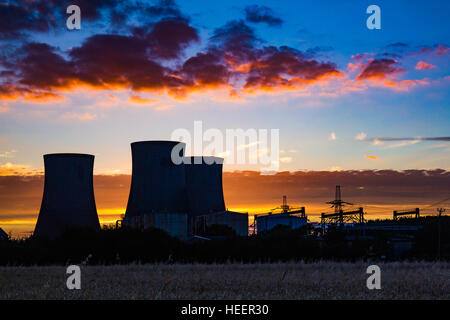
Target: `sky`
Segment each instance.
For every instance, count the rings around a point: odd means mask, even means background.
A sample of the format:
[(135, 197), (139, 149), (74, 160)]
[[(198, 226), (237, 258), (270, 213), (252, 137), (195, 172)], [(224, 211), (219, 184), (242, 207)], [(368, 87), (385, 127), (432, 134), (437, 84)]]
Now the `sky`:
[[(450, 93), (449, 1), (226, 1), (141, 1), (95, 0), (64, 1), (50, 0), (0, 2), (0, 176), (29, 176), (43, 174), (43, 154), (62, 152), (88, 153), (95, 155), (95, 175), (127, 175), (131, 173), (130, 142), (144, 140), (168, 140), (176, 129), (194, 130), (194, 121), (201, 121), (204, 129), (279, 130), (279, 171), (319, 171), (334, 172), (353, 170), (450, 170)], [(81, 30), (68, 30), (66, 8), (72, 4), (78, 5), (81, 12)], [(374, 3), (380, 7), (381, 29), (368, 29), (366, 8)], [(261, 166), (248, 164), (238, 165), (225, 163), (224, 171), (259, 170)], [(187, 154), (194, 154), (193, 146), (187, 145)], [(0, 210), (11, 212), (9, 207), (0, 204)]]

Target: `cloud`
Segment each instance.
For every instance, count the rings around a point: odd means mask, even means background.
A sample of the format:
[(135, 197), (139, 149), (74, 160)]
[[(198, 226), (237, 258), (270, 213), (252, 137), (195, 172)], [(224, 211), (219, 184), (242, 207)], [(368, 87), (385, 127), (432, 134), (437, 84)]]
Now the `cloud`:
[(279, 26), (281, 25), (283, 21), (279, 18), (274, 16), (273, 10), (265, 6), (251, 5), (253, 6), (248, 6), (245, 8), (246, 20), (250, 22), (257, 23), (265, 23), (270, 26)]
[(420, 139), (416, 139), (416, 140), (407, 141), (403, 141), (398, 143), (394, 143), (386, 146), (385, 148), (388, 149), (392, 148), (396, 148), (405, 146), (412, 145), (419, 143), (421, 141)]
[(39, 169), (35, 169), (27, 165), (17, 164), (12, 163), (7, 161), (4, 165), (0, 164), (0, 177), (3, 176), (28, 176), (39, 175), (43, 174), (43, 171)]
[(282, 157), (278, 160), (282, 163), (291, 163), (293, 159), (292, 157)]
[(331, 132), (329, 136), (329, 140), (332, 141), (336, 140), (337, 138), (335, 132)]
[[(229, 92), (230, 98), (258, 92), (293, 90), (304, 90), (309, 86), (325, 82), (342, 74), (333, 62), (322, 62), (312, 58), (313, 53), (306, 54), (292, 48), (284, 46), (278, 48), (273, 46), (261, 48), (252, 28), (246, 25), (244, 21), (231, 21), (214, 31), (207, 48), (183, 60), (183, 54), (188, 47), (199, 40), (196, 30), (184, 20), (171, 18), (159, 21), (148, 30), (137, 28), (127, 35), (115, 34), (96, 34), (89, 37), (79, 46), (71, 48), (68, 52), (62, 52), (57, 48), (44, 43), (29, 42), (18, 48), (11, 57), (3, 62), (4, 74), (8, 74), (9, 81), (0, 83), (0, 96), (12, 100), (22, 98), (28, 102), (62, 101), (64, 92), (85, 88), (96, 90), (130, 89), (134, 93), (148, 91), (155, 91), (168, 94), (178, 99), (182, 99), (192, 92), (214, 89), (224, 89)], [(167, 63), (175, 59), (177, 63)]]
[(380, 145), (384, 144), (384, 142), (377, 138), (374, 138), (372, 141), (374, 142), (371, 144), (376, 145)]
[(88, 121), (93, 120), (97, 118), (97, 115), (86, 112), (87, 113), (82, 113), (66, 112), (68, 113), (64, 113), (61, 117), (63, 119), (67, 119), (69, 120), (74, 119), (82, 121)]
[(14, 3), (0, 3), (0, 39), (14, 39), (30, 37), (31, 33), (38, 33), (49, 32), (50, 30), (59, 31), (57, 27), (65, 24), (66, 17), (65, 8), (74, 3), (80, 7), (82, 14), (83, 24), (94, 22), (101, 22), (105, 25), (113, 25), (116, 30), (125, 28), (129, 29), (147, 25), (156, 19), (163, 18), (189, 20), (180, 11), (174, 0), (160, 0), (155, 3), (144, 1), (120, 0), (78, 0), (73, 3), (69, 2), (62, 2), (59, 0), (15, 0)]
[[(329, 58), (321, 58), (320, 53), (331, 49), (327, 46), (310, 48), (302, 51), (286, 46), (269, 46), (256, 36), (254, 29), (246, 22), (258, 22), (276, 25), (281, 23), (281, 19), (275, 17), (271, 9), (260, 5), (246, 7), (246, 20), (233, 20), (214, 30), (211, 37), (199, 46), (200, 37), (197, 31), (180, 11), (174, 0), (165, 0), (149, 3), (137, 1), (99, 0), (81, 0), (77, 3), (82, 9), (83, 15), (88, 21), (100, 21), (102, 26), (123, 25), (126, 30), (120, 28), (116, 30), (102, 29), (103, 33), (90, 35), (79, 45), (64, 51), (53, 45), (26, 40), (4, 53), (5, 59), (0, 60), (0, 96), (3, 102), (2, 111), (9, 101), (21, 100), (27, 103), (47, 103), (63, 101), (67, 93), (79, 90), (125, 90), (136, 97), (145, 92), (156, 92), (161, 97), (166, 95), (179, 100), (188, 100), (190, 94), (205, 93), (214, 94), (214, 99), (221, 99), (241, 101), (247, 96), (258, 94), (276, 94), (290, 92), (313, 94), (330, 98), (354, 92), (361, 92), (373, 86), (383, 87), (405, 91), (416, 86), (429, 84), (429, 80), (409, 79), (401, 80), (398, 76), (405, 71), (393, 54), (362, 53), (353, 55), (345, 73)], [(21, 25), (14, 28), (22, 32), (48, 32), (52, 27), (52, 23), (60, 18), (60, 4), (55, 0), (17, 1), (18, 11), (26, 9), (51, 18), (45, 27)], [(400, 42), (389, 46), (391, 50), (408, 47)], [(441, 54), (446, 51), (445, 46), (439, 45), (432, 49)], [(6, 5), (0, 4), (0, 19), (2, 10)], [(130, 102), (138, 102), (135, 98), (129, 97)]]
[(156, 24), (147, 36), (149, 42), (148, 47), (153, 55), (159, 58), (170, 59), (178, 58), (185, 48), (187, 48), (191, 43), (199, 41), (198, 35), (196, 30), (184, 21), (179, 19), (172, 19), (168, 20), (162, 20)]
[(139, 96), (135, 95), (130, 95), (128, 102), (134, 104), (146, 104), (146, 105), (150, 104), (154, 104), (158, 101), (155, 99), (153, 99), (143, 98)]
[(450, 137), (446, 137), (444, 136), (442, 137), (405, 137), (401, 138), (393, 137), (384, 137), (370, 138), (366, 138), (365, 141), (376, 141), (374, 140), (383, 141), (418, 141), (416, 140), (423, 141), (450, 141)]
[(260, 54), (259, 58), (255, 61), (250, 62), (248, 76), (244, 88), (250, 91), (256, 89), (268, 91), (281, 88), (286, 89), (295, 89), (304, 88), (307, 86), (330, 78), (343, 76), (337, 69), (336, 64), (328, 62), (324, 63), (313, 59), (309, 59), (299, 52), (293, 49), (286, 47), (277, 48), (273, 47), (266, 47)]
[(25, 6), (25, 1), (18, 1), (18, 4), (8, 3), (0, 3), (0, 39), (16, 39), (24, 36), (23, 32), (44, 32), (49, 31), (50, 26), (55, 25), (55, 20), (52, 13), (50, 15), (46, 8), (39, 10), (35, 3), (27, 3)]
[(365, 139), (367, 136), (367, 134), (363, 132), (360, 133), (355, 136), (355, 139), (361, 141), (365, 140)]
[(382, 145), (386, 142), (395, 142), (397, 143), (392, 143), (384, 147), (388, 149), (392, 148), (396, 148), (416, 144), (422, 141), (434, 142), (439, 141), (450, 141), (450, 137), (405, 137), (401, 138), (391, 137), (376, 137), (374, 138), (365, 138), (361, 141), (367, 141), (372, 142), (373, 145)]
[(437, 55), (444, 55), (448, 53), (449, 53), (450, 48), (448, 46), (441, 44), (436, 44), (432, 46), (425, 46), (420, 49), (420, 53), (434, 53)]
[[(431, 83), (425, 79), (422, 80), (418, 79), (399, 79), (400, 74), (404, 73), (406, 70), (400, 66), (400, 64), (398, 60), (390, 58), (370, 58), (364, 62), (360, 59), (364, 59), (367, 55), (358, 59), (358, 63), (356, 65), (351, 63), (347, 66), (350, 72), (359, 71), (359, 73), (356, 77), (356, 82), (352, 83), (360, 88), (365, 89), (365, 86), (372, 86), (388, 88), (398, 91), (409, 91), (410, 88), (422, 85), (427, 85)], [(381, 55), (386, 57), (386, 54)]]
[(398, 74), (396, 73), (404, 72), (403, 68), (398, 67), (398, 63), (396, 60), (383, 58), (381, 59), (371, 59), (364, 67), (363, 71), (357, 76), (357, 80), (372, 80), (385, 79), (391, 75)]
[(379, 160), (379, 158), (375, 156), (371, 155), (365, 155), (366, 158), (374, 160)]
[(0, 153), (0, 158), (10, 158), (14, 157), (14, 153), (18, 152), (16, 150), (12, 150), (10, 151), (6, 151), (2, 153)]
[(153, 17), (178, 18), (187, 19), (181, 12), (178, 6), (175, 2), (174, 0), (159, 0), (156, 5), (150, 5), (144, 8), (144, 13), (149, 15)]
[(6, 63), (6, 67), (11, 67), (16, 68), (20, 77), (19, 84), (28, 86), (27, 87), (49, 90), (56, 88), (66, 87), (76, 78), (76, 74), (73, 63), (64, 59), (56, 52), (56, 48), (44, 43), (27, 43), (16, 52), (17, 58)]
[(436, 66), (425, 62), (424, 61), (420, 61), (416, 64), (415, 69), (417, 70), (421, 70), (432, 69), (436, 68)]
[(182, 67), (182, 74), (195, 86), (201, 88), (207, 87), (211, 88), (215, 88), (228, 85), (232, 74), (227, 64), (223, 62), (222, 58), (218, 52), (213, 51), (206, 53), (200, 53), (186, 60)]
[[(279, 172), (273, 175), (263, 175), (256, 171), (233, 172), (224, 172), (223, 177), (224, 196), (228, 207), (238, 207), (249, 208), (268, 204), (271, 207), (281, 201), (282, 195), (287, 195), (289, 203), (305, 205), (309, 214), (321, 212), (310, 207), (314, 204), (320, 204), (321, 209), (326, 206), (325, 202), (333, 199), (336, 185), (341, 185), (343, 199), (357, 204), (371, 204), (375, 203), (396, 205), (403, 204), (421, 204), (428, 205), (448, 197), (450, 190), (450, 172), (440, 169), (434, 170), (408, 170), (404, 171), (386, 170), (355, 170)], [(41, 203), (44, 178), (42, 174), (29, 176), (25, 175), (0, 176), (0, 219), (4, 220), (8, 217), (15, 220), (21, 214), (29, 214), (35, 219)], [(131, 179), (130, 175), (96, 175), (94, 177), (94, 186), (97, 207), (99, 211), (109, 208), (121, 208), (124, 212), (128, 197)], [(391, 208), (388, 212), (392, 214)]]

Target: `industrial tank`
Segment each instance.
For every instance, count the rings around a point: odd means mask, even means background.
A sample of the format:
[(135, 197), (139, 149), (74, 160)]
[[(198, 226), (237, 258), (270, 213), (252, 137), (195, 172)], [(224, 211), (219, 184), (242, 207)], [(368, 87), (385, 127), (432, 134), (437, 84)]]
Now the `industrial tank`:
[[(132, 154), (132, 178), (130, 192), (125, 217), (126, 222), (135, 216), (140, 216), (153, 213), (182, 213), (186, 212), (186, 187), (185, 168), (182, 162), (184, 154), (185, 144), (174, 141), (140, 141), (131, 144)], [(173, 149), (177, 151), (178, 158), (181, 159), (181, 163), (177, 164), (173, 162), (171, 157)]]
[(222, 176), (223, 158), (205, 156), (203, 157), (199, 156), (197, 157), (186, 157), (185, 162), (187, 193), (187, 202), (189, 214), (195, 216), (208, 214), (225, 210), (225, 205), (222, 184)]
[(94, 156), (87, 154), (62, 153), (60, 154), (48, 154), (44, 155), (45, 176), (44, 191), (38, 220), (35, 228), (34, 235), (40, 237), (56, 238), (68, 228), (89, 228), (97, 230), (100, 226), (96, 208), (93, 186), (93, 172)]

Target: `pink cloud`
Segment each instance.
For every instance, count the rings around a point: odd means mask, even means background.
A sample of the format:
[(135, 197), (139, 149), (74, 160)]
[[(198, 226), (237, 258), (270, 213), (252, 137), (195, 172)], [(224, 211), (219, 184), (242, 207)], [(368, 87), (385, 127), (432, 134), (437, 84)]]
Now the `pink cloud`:
[(423, 70), (432, 69), (436, 68), (436, 66), (425, 62), (424, 61), (420, 61), (416, 64), (415, 69), (418, 70)]

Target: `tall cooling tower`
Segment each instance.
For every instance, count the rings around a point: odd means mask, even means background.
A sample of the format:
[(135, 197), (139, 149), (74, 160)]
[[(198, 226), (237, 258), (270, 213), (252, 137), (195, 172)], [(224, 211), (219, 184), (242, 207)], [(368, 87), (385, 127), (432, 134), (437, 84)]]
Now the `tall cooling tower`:
[(125, 217), (126, 219), (136, 216), (154, 213), (186, 213), (186, 189), (185, 168), (183, 164), (173, 164), (171, 157), (172, 149), (175, 147), (180, 148), (178, 155), (182, 161), (184, 154), (185, 144), (174, 141), (143, 141), (131, 143), (132, 155), (132, 179), (130, 192)]
[(58, 236), (68, 228), (86, 228), (99, 229), (100, 226), (96, 208), (93, 186), (93, 170), (94, 156), (86, 154), (48, 154), (44, 156), (45, 174), (45, 180), (43, 198), (37, 223), (35, 228), (34, 235), (38, 237), (43, 237), (54, 238)]
[(216, 157), (203, 157), (187, 157), (185, 163), (188, 204), (188, 211), (190, 215), (202, 215), (225, 210), (225, 205), (222, 184), (222, 173), (223, 159)]

